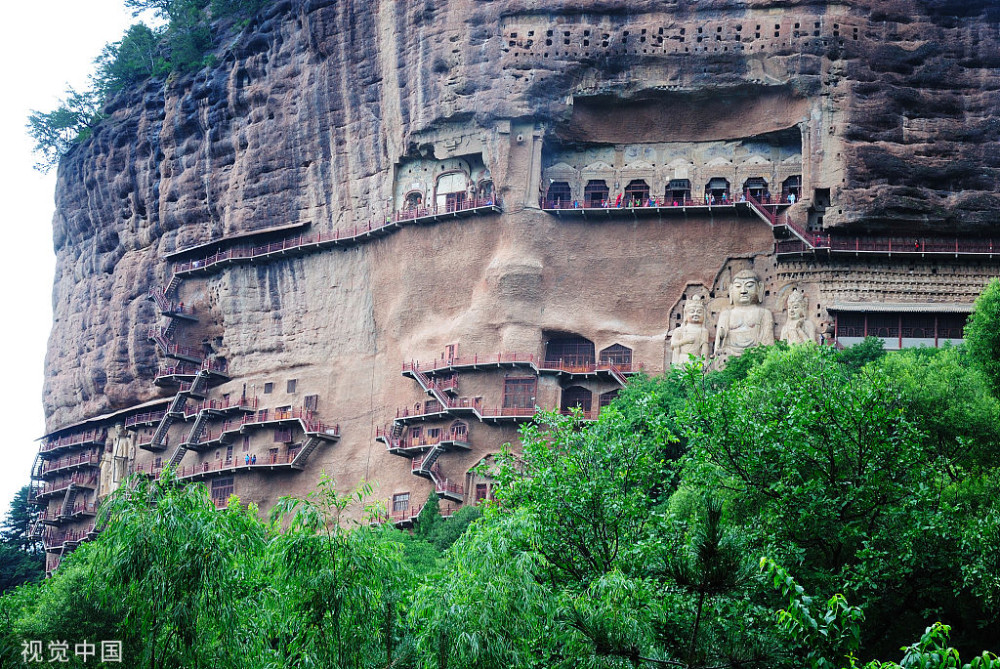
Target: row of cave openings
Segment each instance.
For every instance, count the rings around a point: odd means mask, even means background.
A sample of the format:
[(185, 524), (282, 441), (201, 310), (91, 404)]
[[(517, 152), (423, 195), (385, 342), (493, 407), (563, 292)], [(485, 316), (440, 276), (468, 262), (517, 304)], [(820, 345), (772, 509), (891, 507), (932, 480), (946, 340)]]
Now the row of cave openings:
[[(617, 34), (592, 27), (562, 26), (545, 30), (544, 37), (534, 29), (522, 28), (506, 31), (504, 52), (512, 52), (515, 57), (539, 52), (544, 58), (566, 56), (582, 51), (590, 55), (595, 48), (625, 53), (640, 54), (713, 50), (719, 52), (753, 50), (752, 43), (759, 40), (769, 43), (789, 37), (793, 40), (810, 40), (814, 43), (829, 46), (832, 42), (844, 47), (847, 40), (860, 41), (860, 27), (836, 22), (825, 28), (823, 20), (805, 21), (801, 20), (753, 23), (744, 26), (742, 22), (731, 22), (712, 25), (627, 29)], [(791, 42), (778, 42), (786, 47)]]
[[(633, 179), (625, 186), (621, 203), (645, 205), (650, 202), (665, 206), (677, 206), (694, 202), (716, 204), (733, 202), (734, 198), (731, 183), (725, 177), (712, 177), (704, 184), (703, 197), (694, 201), (691, 181), (687, 179), (673, 179), (666, 184), (662, 199), (653, 193), (649, 183), (644, 179)], [(591, 179), (583, 186), (582, 199), (574, 196), (573, 187), (567, 181), (555, 181), (550, 184), (545, 197), (546, 208), (561, 208), (571, 205), (576, 207), (597, 208), (617, 205), (619, 200), (611, 201), (611, 189), (605, 179)], [(780, 194), (773, 194), (766, 179), (762, 177), (752, 177), (743, 182), (740, 192), (742, 196), (748, 195), (761, 202), (793, 202), (801, 199), (802, 185), (801, 175), (792, 175), (780, 183)]]

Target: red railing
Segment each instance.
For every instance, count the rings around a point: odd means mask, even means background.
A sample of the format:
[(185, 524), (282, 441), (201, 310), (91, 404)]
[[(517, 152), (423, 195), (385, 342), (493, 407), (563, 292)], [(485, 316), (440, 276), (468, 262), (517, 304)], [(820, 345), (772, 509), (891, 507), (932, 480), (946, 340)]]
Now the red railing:
[(221, 360), (213, 358), (209, 358), (202, 361), (201, 369), (221, 373), (226, 373), (228, 368), (227, 363)]
[[(283, 454), (269, 454), (254, 461), (246, 462), (246, 456), (204, 462), (196, 465), (187, 465), (175, 469), (175, 474), (178, 479), (183, 479), (230, 470), (249, 470), (259, 467), (267, 467), (291, 465), (301, 450), (296, 450)], [(158, 479), (162, 474), (164, 466), (157, 467), (152, 464), (140, 465), (134, 469), (134, 473), (149, 475)]]
[(230, 409), (251, 410), (256, 411), (258, 407), (259, 402), (257, 397), (250, 398), (242, 397), (237, 399), (211, 400), (204, 401), (190, 408), (185, 408), (184, 413), (186, 418), (190, 418), (195, 416), (202, 411), (209, 410), (224, 411)]
[(83, 529), (55, 531), (47, 531), (44, 536), (44, 545), (49, 549), (65, 545), (67, 543), (75, 543), (85, 540), (94, 530), (94, 525), (90, 525)]
[(78, 503), (73, 506), (68, 515), (70, 517), (78, 515), (96, 515), (98, 507), (97, 502), (91, 502), (89, 503)]
[(435, 360), (429, 364), (413, 361), (402, 365), (402, 372), (419, 373), (436, 373), (459, 367), (471, 367), (509, 364), (531, 366), (536, 370), (545, 372), (588, 373), (606, 371), (610, 373), (629, 374), (643, 370), (643, 366), (630, 363), (616, 364), (606, 361), (600, 361), (589, 363), (569, 363), (562, 360), (544, 360), (530, 353), (500, 352), (493, 355), (477, 355)]
[(70, 485), (77, 485), (91, 487), (97, 487), (98, 478), (96, 473), (87, 474), (82, 472), (78, 472), (68, 477), (45, 483), (41, 488), (37, 489), (36, 498), (62, 491), (70, 487)]
[[(295, 250), (308, 246), (332, 242), (350, 242), (364, 237), (402, 221), (414, 220), (427, 216), (433, 216), (470, 210), (493, 205), (493, 201), (481, 200), (470, 201), (469, 206), (450, 207), (438, 212), (436, 208), (429, 208), (397, 212), (383, 222), (355, 225), (350, 228), (331, 232), (308, 235), (299, 235), (266, 244), (254, 246), (236, 246), (199, 259), (174, 265), (174, 274), (206, 269), (220, 263), (244, 260)], [(421, 215), (412, 215), (419, 211)]]
[[(387, 513), (388, 519), (395, 523), (400, 523), (410, 521), (419, 516), (424, 504), (408, 506), (399, 510), (392, 510)], [(439, 504), (439, 511), (441, 516), (445, 518), (451, 517), (457, 508), (451, 504)], [(385, 522), (386, 518), (380, 513), (380, 517), (375, 519), (375, 522)], [(391, 499), (387, 501), (387, 508), (392, 508), (393, 503)]]
[(100, 462), (100, 451), (92, 451), (70, 456), (64, 456), (56, 460), (48, 461), (44, 462), (41, 469), (41, 473), (43, 476), (62, 469), (83, 465), (98, 465)]
[(158, 368), (155, 379), (158, 379), (169, 376), (183, 375), (188, 376), (193, 376), (202, 368), (195, 364), (188, 362), (181, 362), (174, 365), (162, 365)]
[(443, 431), (436, 436), (430, 437), (424, 434), (418, 437), (398, 438), (393, 436), (392, 427), (376, 427), (376, 438), (384, 439), (389, 449), (403, 449), (432, 447), (443, 442), (462, 442), (468, 440), (468, 432), (464, 430), (453, 430)]
[(193, 307), (189, 305), (186, 306), (182, 303), (175, 302), (166, 297), (166, 290), (157, 287), (150, 289), (149, 294), (153, 299), (160, 311), (165, 314), (178, 314), (193, 315), (194, 311)]
[(158, 423), (167, 412), (165, 411), (147, 412), (127, 417), (125, 423), (125, 427), (130, 427), (145, 423)]
[(241, 425), (247, 425), (294, 420), (299, 421), (307, 433), (326, 433), (336, 436), (340, 436), (340, 425), (331, 426), (314, 419), (314, 411), (301, 408), (293, 408), (281, 411), (270, 409), (260, 410), (252, 414), (245, 415), (241, 421)]
[(631, 205), (623, 198), (620, 204), (616, 202), (617, 198), (602, 201), (601, 205), (594, 205), (584, 201), (566, 201), (568, 202), (541, 199), (540, 206), (546, 210), (615, 210), (682, 207), (705, 207), (705, 208), (734, 205), (735, 201), (729, 200), (712, 203), (701, 200), (690, 199), (676, 200), (656, 197), (643, 199), (639, 204)]
[[(96, 515), (98, 506), (94, 501), (89, 503), (77, 503), (72, 508), (64, 517), (69, 518), (79, 515)], [(60, 513), (50, 513), (47, 509), (38, 515), (38, 519), (41, 523), (45, 521), (52, 522), (57, 522), (64, 518)]]
[(82, 433), (65, 436), (57, 439), (49, 439), (40, 446), (40, 453), (47, 453), (58, 449), (87, 444), (99, 444), (103, 445), (107, 438), (107, 429), (92, 430)]
[(167, 353), (172, 355), (195, 358), (199, 360), (203, 360), (204, 354), (201, 350), (176, 344), (170, 342), (168, 334), (161, 328), (157, 327), (148, 329), (147, 338), (155, 341)]
[(409, 221), (423, 218), (443, 215), (487, 207), (497, 206), (493, 198), (476, 198), (463, 201), (459, 203), (451, 203), (442, 208), (437, 206), (423, 207), (412, 208), (395, 212), (392, 217), (393, 222)]
[(912, 254), (916, 255), (937, 254), (958, 255), (962, 254), (979, 255), (993, 255), (995, 252), (993, 240), (962, 239), (958, 238), (856, 237), (839, 236), (831, 234), (819, 235), (802, 232), (799, 234), (808, 241), (792, 240), (784, 240), (777, 242), (775, 247), (777, 253), (799, 253), (819, 249), (828, 249), (833, 252), (846, 253)]

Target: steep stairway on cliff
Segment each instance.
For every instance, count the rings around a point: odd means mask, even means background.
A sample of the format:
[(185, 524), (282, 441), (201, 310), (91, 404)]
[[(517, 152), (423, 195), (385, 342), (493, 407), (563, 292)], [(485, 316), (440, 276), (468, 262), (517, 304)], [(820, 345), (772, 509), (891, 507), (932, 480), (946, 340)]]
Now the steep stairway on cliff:
[(313, 435), (308, 437), (302, 449), (295, 455), (290, 464), (291, 469), (304, 470), (311, 453), (325, 440), (317, 436)]
[(60, 509), (59, 516), (64, 517), (69, 516), (74, 506), (79, 490), (75, 485), (71, 484), (67, 490), (66, 495)]
[(451, 482), (442, 474), (440, 466), (437, 460), (445, 449), (439, 444), (433, 447), (424, 457), (414, 459), (411, 465), (411, 472), (415, 475), (430, 479), (435, 486), (435, 490), (440, 497), (461, 503), (464, 499), (464, 491), (463, 486)]

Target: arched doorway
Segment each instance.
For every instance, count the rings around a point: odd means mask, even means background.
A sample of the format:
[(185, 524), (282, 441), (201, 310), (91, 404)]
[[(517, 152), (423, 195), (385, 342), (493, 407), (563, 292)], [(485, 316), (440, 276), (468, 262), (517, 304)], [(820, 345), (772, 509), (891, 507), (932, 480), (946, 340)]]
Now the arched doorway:
[(801, 175), (793, 175), (786, 179), (782, 184), (782, 200), (793, 203), (801, 199)]
[(624, 202), (626, 206), (645, 206), (649, 199), (650, 188), (646, 181), (641, 179), (631, 181), (626, 187), (624, 194)]
[(584, 202), (586, 207), (602, 207), (608, 200), (610, 191), (605, 180), (589, 180), (584, 189)]
[(404, 210), (413, 210), (419, 208), (423, 205), (423, 194), (419, 191), (410, 191), (405, 195), (404, 202)]
[(615, 344), (604, 349), (600, 353), (599, 362), (603, 364), (612, 364), (619, 368), (630, 369), (632, 361), (632, 349), (619, 344)]
[(684, 205), (687, 201), (691, 199), (691, 185), (689, 179), (674, 179), (669, 182), (666, 188), (666, 200), (668, 205)]
[(709, 181), (705, 188), (706, 202), (712, 204), (720, 204), (728, 201), (730, 193), (730, 186), (727, 179), (720, 177), (712, 177)]
[(468, 175), (463, 171), (459, 170), (445, 173), (438, 177), (436, 191), (436, 203), (438, 208), (447, 211), (455, 211), (463, 208), (468, 195), (469, 185)]
[(747, 179), (743, 185), (743, 192), (748, 194), (755, 199), (761, 202), (769, 200), (769, 194), (767, 181), (761, 177), (753, 177)]
[(560, 182), (552, 182), (549, 187), (546, 199), (546, 208), (552, 209), (567, 208), (571, 206), (572, 200), (571, 188), (568, 182)]
[(593, 365), (595, 358), (595, 347), (592, 341), (579, 336), (566, 335), (551, 337), (546, 343), (545, 366), (554, 368), (562, 366), (575, 367), (587, 367)]
[(583, 411), (589, 413), (592, 409), (592, 395), (591, 391), (580, 386), (572, 386), (563, 390), (560, 407), (560, 413), (568, 413), (573, 409), (578, 407)]

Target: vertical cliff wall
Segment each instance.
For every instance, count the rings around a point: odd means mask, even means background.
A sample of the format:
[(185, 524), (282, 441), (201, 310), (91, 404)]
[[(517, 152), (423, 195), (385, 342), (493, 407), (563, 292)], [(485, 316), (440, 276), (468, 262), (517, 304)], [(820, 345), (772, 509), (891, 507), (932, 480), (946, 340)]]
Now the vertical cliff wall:
[[(252, 394), (278, 408), (318, 394), (317, 414), (342, 426), (341, 442), (319, 450), (306, 473), (255, 474), (243, 490), (264, 501), (289, 489), (308, 489), (324, 467), (349, 482), (375, 476), (388, 492), (411, 485), (410, 466), (374, 441), (377, 429), (428, 394), (399, 371), (403, 361), (438, 358), (449, 344), (471, 355), (520, 350), (543, 356), (545, 342), (562, 332), (585, 336), (598, 348), (626, 345), (649, 372), (662, 371), (665, 339), (690, 284), (711, 292), (713, 319), (725, 305), (724, 287), (735, 269), (752, 266), (770, 285), (766, 302), (780, 314), (784, 284), (809, 278), (827, 303), (857, 292), (812, 266), (797, 273), (775, 266), (772, 231), (753, 214), (700, 212), (671, 216), (571, 220), (542, 212), (538, 204), (560, 168), (585, 180), (587, 169), (607, 171), (609, 188), (638, 175), (654, 181), (659, 193), (681, 174), (731, 174), (736, 194), (757, 154), (772, 175), (801, 177), (799, 200), (790, 212), (817, 231), (990, 235), (999, 221), (998, 15), (989, 2), (796, 2), (715, 0), (711, 2), (491, 1), (351, 2), (288, 0), (274, 4), (219, 49), (216, 66), (189, 76), (155, 80), (112, 101), (109, 118), (60, 164), (53, 243), (58, 257), (44, 399), (50, 430), (175, 393), (152, 382), (162, 361), (146, 332), (161, 316), (147, 292), (168, 283), (185, 249), (224, 250), (240, 235), (294, 225), (310, 233), (348, 233), (358, 226), (385, 223), (410, 191), (426, 196), (452, 160), (478, 165), (479, 184), (490, 183), (503, 213), (436, 220), (359, 243), (185, 278), (176, 295), (199, 319), (176, 328), (176, 341), (227, 361), (230, 377), (212, 396)], [(514, 436), (514, 425), (483, 425), (472, 449), (446, 462), (447, 475), (460, 481), (473, 464)], [(464, 380), (460, 394), (499, 407), (509, 369)], [(952, 267), (964, 300), (980, 286), (987, 269)], [(557, 405), (568, 381), (541, 378), (536, 396)], [(940, 300), (942, 287), (931, 284), (912, 293), (914, 299)], [(138, 466), (155, 457), (131, 445), (122, 452)], [(596, 396), (618, 387), (605, 378), (585, 380)], [(209, 450), (184, 456), (196, 466), (222, 456)], [(818, 304), (813, 319), (825, 328), (828, 304)], [(700, 156), (690, 169), (675, 162), (685, 155)]]

